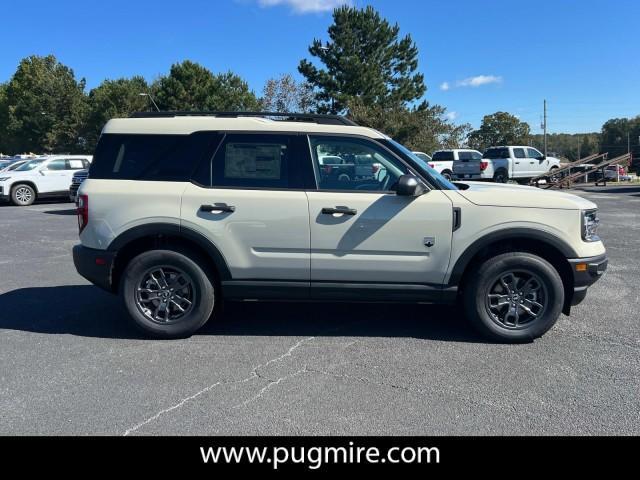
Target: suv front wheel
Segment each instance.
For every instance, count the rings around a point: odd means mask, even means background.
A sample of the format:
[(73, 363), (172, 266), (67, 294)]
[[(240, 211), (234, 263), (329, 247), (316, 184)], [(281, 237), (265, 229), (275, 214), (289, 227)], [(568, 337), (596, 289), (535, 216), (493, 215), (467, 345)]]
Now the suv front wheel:
[(528, 342), (541, 336), (553, 326), (561, 313), (564, 301), (564, 290), (562, 281), (556, 269), (543, 258), (527, 252), (514, 252), (501, 254), (485, 260), (475, 272), (463, 292), (465, 310), (468, 318), (481, 333), (494, 340), (510, 343)]
[(215, 292), (212, 273), (203, 268), (204, 262), (188, 252), (180, 252), (172, 250), (154, 250), (140, 254), (131, 260), (124, 271), (121, 284), (121, 293), (126, 307), (135, 324), (146, 333), (154, 337), (163, 338), (183, 338), (191, 335), (205, 324), (213, 312), (215, 303)]
[(12, 188), (11, 193), (11, 200), (14, 205), (19, 206), (28, 206), (34, 203), (36, 199), (36, 193), (33, 187), (27, 184), (18, 184)]

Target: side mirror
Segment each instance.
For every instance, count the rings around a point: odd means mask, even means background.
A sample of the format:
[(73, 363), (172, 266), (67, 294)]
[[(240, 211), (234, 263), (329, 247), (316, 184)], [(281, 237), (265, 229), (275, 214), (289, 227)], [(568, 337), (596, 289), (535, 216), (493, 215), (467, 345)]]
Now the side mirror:
[(546, 159), (545, 155), (541, 155), (543, 156), (538, 157), (539, 161), (544, 161)]
[(414, 176), (410, 174), (406, 174), (401, 176), (398, 180), (396, 190), (396, 195), (407, 196), (417, 196), (421, 195), (425, 193), (425, 189), (418, 179)]

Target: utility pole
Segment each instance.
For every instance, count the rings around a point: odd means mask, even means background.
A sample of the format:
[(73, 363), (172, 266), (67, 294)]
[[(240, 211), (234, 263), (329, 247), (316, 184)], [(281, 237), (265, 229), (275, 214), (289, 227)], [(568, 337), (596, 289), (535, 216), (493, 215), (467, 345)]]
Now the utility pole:
[(543, 121), (544, 143), (544, 153), (543, 151), (545, 158), (547, 155), (547, 109), (546, 98), (543, 103)]
[(578, 142), (577, 151), (577, 160), (580, 160), (581, 158), (581, 138), (579, 137), (577, 137)]

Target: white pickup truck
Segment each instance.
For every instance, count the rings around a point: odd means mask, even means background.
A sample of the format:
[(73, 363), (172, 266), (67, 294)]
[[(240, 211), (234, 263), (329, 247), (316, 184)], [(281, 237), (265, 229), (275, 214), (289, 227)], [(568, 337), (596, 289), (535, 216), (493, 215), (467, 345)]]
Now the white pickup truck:
[(504, 183), (511, 179), (519, 181), (526, 180), (556, 169), (560, 167), (560, 160), (553, 157), (546, 157), (535, 148), (526, 146), (498, 146), (487, 149), (480, 159), (472, 159), (455, 162), (453, 172), (454, 178), (474, 180), (490, 180), (500, 183)]
[(479, 159), (483, 156), (479, 151), (470, 149), (446, 149), (434, 152), (432, 158), (427, 161), (428, 165), (450, 181), (453, 177), (454, 165), (457, 161)]

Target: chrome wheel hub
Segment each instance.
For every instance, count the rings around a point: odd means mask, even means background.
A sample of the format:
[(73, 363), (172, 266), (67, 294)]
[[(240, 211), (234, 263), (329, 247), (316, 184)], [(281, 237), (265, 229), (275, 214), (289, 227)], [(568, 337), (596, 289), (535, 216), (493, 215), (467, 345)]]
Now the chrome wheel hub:
[(15, 196), (19, 203), (27, 203), (31, 200), (32, 196), (32, 194), (31, 190), (25, 187), (21, 187), (16, 190)]

